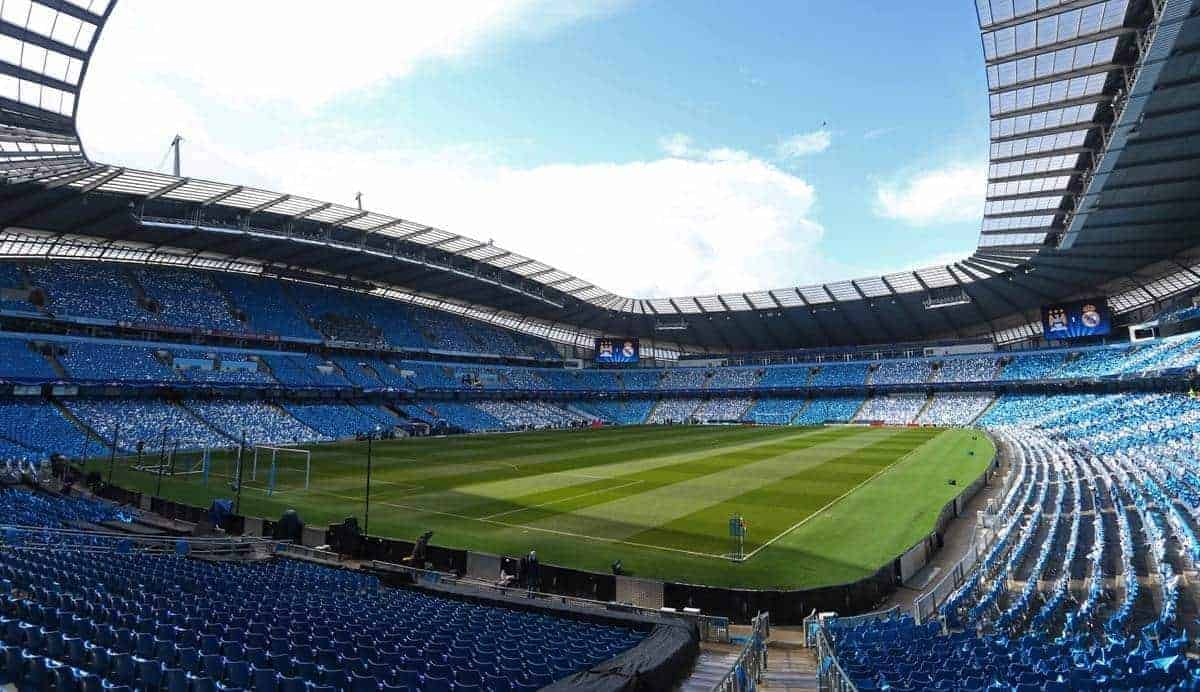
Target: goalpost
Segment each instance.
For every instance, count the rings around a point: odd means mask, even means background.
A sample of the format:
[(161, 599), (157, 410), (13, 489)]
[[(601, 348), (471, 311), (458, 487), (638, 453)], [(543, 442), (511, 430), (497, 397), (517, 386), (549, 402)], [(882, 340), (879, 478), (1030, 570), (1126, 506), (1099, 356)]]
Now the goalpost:
[(263, 473), (268, 495), (272, 494), (278, 489), (299, 486), (305, 489), (309, 488), (311, 476), (311, 451), (299, 448), (263, 445), (254, 445), (249, 481), (259, 481), (260, 461), (263, 466)]

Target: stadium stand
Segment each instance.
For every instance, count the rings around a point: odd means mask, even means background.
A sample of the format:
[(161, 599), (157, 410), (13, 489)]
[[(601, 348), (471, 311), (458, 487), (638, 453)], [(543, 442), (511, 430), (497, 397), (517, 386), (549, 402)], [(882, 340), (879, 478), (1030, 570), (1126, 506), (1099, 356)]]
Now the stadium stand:
[(613, 371), (588, 369), (577, 372), (576, 377), (584, 389), (595, 391), (615, 391), (621, 388), (621, 384), (617, 377), (617, 373)]
[(1193, 368), (1200, 360), (1200, 355), (1197, 351), (1200, 346), (1200, 335), (1192, 333), (1157, 340), (1148, 344), (1143, 344), (1122, 361), (1118, 372), (1124, 374), (1175, 368)]
[(968, 426), (987, 409), (994, 399), (994, 395), (990, 393), (964, 393), (944, 392), (935, 394), (916, 422), (922, 424), (941, 426)]
[(28, 300), (29, 292), (24, 275), (23, 268), (18, 264), (0, 262), (0, 311), (12, 311), (24, 313), (35, 313), (38, 309)]
[(727, 398), (719, 397), (706, 400), (696, 409), (693, 415), (699, 422), (728, 422), (741, 420), (754, 402), (748, 398)]
[(440, 364), (425, 363), (414, 361), (402, 361), (396, 364), (400, 373), (412, 373), (404, 376), (415, 389), (458, 389), (465, 388), (462, 381), (454, 377), (454, 371), (452, 367)]
[[(927, 399), (924, 394), (891, 394), (889, 395), (878, 395), (868, 398), (854, 419), (860, 421), (879, 421), (895, 425), (902, 425), (914, 422), (918, 415), (926, 405)], [(917, 368), (908, 372), (920, 372), (923, 368)]]
[(72, 380), (133, 383), (140, 382), (157, 382), (181, 380), (181, 375), (163, 363), (155, 347), (128, 343), (82, 340), (55, 343), (58, 348), (57, 358)]
[[(1200, 556), (1193, 507), (1200, 485), (1189, 448), (1197, 438), (1198, 411), (1191, 398), (1180, 394), (1005, 395), (982, 419), (1013, 451), (1016, 479), (995, 513), (998, 535), (968, 579), (940, 607), (947, 627), (937, 620), (918, 625), (910, 616), (829, 627), (839, 664), (860, 687), (983, 687), (990, 680), (1007, 680), (1032, 689), (1086, 689), (1095, 687), (1161, 689), (1196, 677), (1200, 667), (1185, 655), (1189, 640), (1179, 614), (1183, 605), (1179, 574)], [(1107, 597), (1109, 579), (1126, 585)], [(1072, 580), (1083, 582), (1078, 596), (1072, 596)], [(1038, 596), (1038, 583), (1050, 585)]]
[(9, 546), (0, 551), (0, 652), (4, 657), (0, 681), (27, 689), (170, 689), (343, 690), (419, 689), (434, 690), (534, 690), (630, 649), (641, 641), (645, 633), (617, 625), (599, 624), (495, 604), (461, 600), (411, 590), (382, 588), (376, 576), (282, 559), (262, 563), (214, 562), (129, 549), (112, 536), (81, 536), (56, 532), (79, 522), (130, 522), (134, 516), (100, 501), (53, 497), (0, 489), (0, 512), (27, 526), (43, 526), (42, 546)]
[(243, 331), (243, 325), (234, 317), (232, 307), (212, 282), (209, 273), (162, 267), (135, 267), (130, 270), (134, 280), (141, 289), (144, 296), (156, 309), (152, 310), (156, 321), (167, 325), (181, 327), (198, 327), (220, 331), (237, 332)]
[(849, 422), (854, 418), (855, 414), (863, 405), (863, 397), (845, 397), (813, 398), (793, 422), (802, 425), (815, 425), (830, 422)]
[(999, 366), (997, 358), (990, 356), (985, 357), (957, 358), (949, 358), (942, 361), (934, 374), (934, 380), (940, 382), (975, 382), (994, 381)]
[(572, 406), (593, 416), (597, 419), (619, 425), (637, 425), (646, 423), (655, 404), (654, 400), (616, 400), (595, 399), (574, 402)]
[(585, 391), (590, 388), (590, 383), (584, 379), (579, 371), (563, 369), (543, 369), (536, 372), (538, 378), (544, 382), (548, 388), (560, 391)]
[(560, 407), (542, 402), (519, 402), (483, 401), (474, 406), (496, 419), (502, 421), (511, 429), (544, 429), (572, 427), (588, 422), (586, 418)]
[(232, 440), (203, 424), (186, 410), (174, 404), (159, 400), (72, 400), (64, 402), (66, 409), (104, 442), (105, 447), (112, 447), (114, 434), (120, 435), (116, 445), (124, 452), (133, 452), (140, 441), (148, 449), (160, 450), (161, 445), (170, 450), (177, 444), (180, 449), (222, 448), (231, 446)]
[(815, 386), (854, 386), (861, 385), (865, 382), (868, 375), (868, 364), (864, 362), (858, 363), (822, 363), (815, 369), (810, 385)]
[(760, 378), (761, 370), (753, 368), (723, 367), (712, 371), (707, 383), (708, 389), (749, 389), (754, 388)]
[(1118, 373), (1124, 360), (1130, 351), (1128, 346), (1101, 348), (1078, 352), (1068, 357), (1065, 365), (1059, 373), (1059, 377), (1067, 379), (1101, 377)]
[(754, 423), (780, 425), (790, 423), (799, 413), (806, 404), (806, 399), (790, 398), (758, 398), (743, 416), (743, 420)]
[(870, 375), (868, 380), (869, 384), (905, 384), (926, 382), (930, 379), (932, 368), (932, 362), (927, 360), (911, 360), (902, 359), (894, 360), (880, 361)]
[(773, 366), (764, 368), (763, 374), (758, 383), (758, 387), (766, 389), (777, 388), (795, 388), (802, 387), (809, 383), (812, 369), (808, 366)]
[(286, 295), (282, 283), (274, 280), (249, 277), (237, 274), (223, 273), (214, 276), (215, 283), (245, 315), (247, 328), (257, 333), (297, 339), (320, 340), (322, 335), (311, 326), (303, 314)]
[(431, 423), (442, 421), (451, 428), (471, 432), (479, 432), (505, 430), (509, 428), (504, 421), (472, 405), (448, 402), (419, 401), (414, 404), (418, 410), (417, 417)]
[(23, 338), (6, 338), (0, 337), (0, 379), (24, 381), (38, 381), (58, 379), (57, 373), (43, 355), (35, 350), (30, 342)]
[(685, 367), (678, 367), (674, 368), (668, 368), (661, 373), (661, 377), (658, 381), (658, 388), (670, 390), (677, 389), (700, 389), (705, 387), (708, 378), (705, 370), (701, 368)]
[(620, 379), (622, 389), (626, 391), (643, 391), (656, 389), (659, 381), (663, 376), (663, 372), (656, 370), (628, 370), (619, 372), (616, 376)]
[(0, 437), (21, 448), (31, 455), (44, 459), (55, 453), (78, 458), (89, 445), (99, 448), (99, 444), (83, 434), (80, 428), (70, 422), (53, 403), (39, 400), (0, 401)]
[(376, 418), (366, 415), (356, 407), (345, 404), (306, 404), (288, 403), (281, 406), (296, 420), (327, 438), (337, 440), (352, 439), (357, 436), (376, 433), (381, 424)]
[(151, 314), (139, 307), (134, 287), (120, 266), (93, 263), (52, 262), (29, 264), (28, 271), (32, 285), (44, 290), (47, 298), (47, 311), (59, 317), (69, 316), (75, 319), (141, 323), (150, 322)]
[(695, 398), (666, 398), (660, 400), (654, 407), (646, 422), (653, 424), (688, 422), (701, 404), (702, 400)]
[(1002, 368), (999, 379), (1006, 381), (1028, 381), (1055, 378), (1065, 362), (1066, 352), (1051, 352), (1016, 354), (1007, 357), (1008, 361)]
[(208, 425), (229, 439), (240, 442), (244, 438), (247, 445), (268, 444), (297, 444), (330, 441), (332, 436), (322, 434), (303, 424), (277, 406), (260, 401), (186, 400), (182, 404)]
[(261, 367), (257, 356), (245, 352), (226, 350), (202, 350), (173, 347), (169, 349), (171, 365), (182, 378), (199, 383), (241, 385), (269, 385), (278, 382)]
[(290, 354), (286, 355), (263, 355), (262, 360), (269, 368), (275, 379), (284, 384), (299, 387), (345, 387), (350, 385), (350, 381), (343, 376), (338, 368), (327, 361), (313, 354)]

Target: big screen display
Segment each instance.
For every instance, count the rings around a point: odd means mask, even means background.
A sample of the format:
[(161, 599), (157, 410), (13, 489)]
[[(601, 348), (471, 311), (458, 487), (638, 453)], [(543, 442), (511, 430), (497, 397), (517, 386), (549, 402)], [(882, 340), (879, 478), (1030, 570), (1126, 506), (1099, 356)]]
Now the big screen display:
[(1111, 315), (1105, 298), (1100, 297), (1063, 304), (1043, 306), (1042, 313), (1044, 337), (1049, 340), (1064, 340), (1107, 335), (1111, 332)]
[(619, 338), (605, 337), (595, 339), (595, 362), (603, 364), (631, 364), (638, 363), (640, 356), (640, 347), (638, 338)]

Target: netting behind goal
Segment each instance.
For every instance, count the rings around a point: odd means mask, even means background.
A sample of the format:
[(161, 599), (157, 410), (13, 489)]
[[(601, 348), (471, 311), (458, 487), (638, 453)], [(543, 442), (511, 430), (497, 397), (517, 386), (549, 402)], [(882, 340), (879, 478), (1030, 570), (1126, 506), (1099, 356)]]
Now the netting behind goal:
[(134, 470), (171, 477), (178, 476), (197, 476), (204, 475), (210, 462), (211, 451), (206, 449), (161, 449), (151, 453), (145, 453), (134, 456), (121, 456), (113, 461)]
[(258, 445), (253, 450), (248, 481), (265, 487), (269, 493), (298, 489), (308, 489), (311, 477), (311, 452), (305, 449)]

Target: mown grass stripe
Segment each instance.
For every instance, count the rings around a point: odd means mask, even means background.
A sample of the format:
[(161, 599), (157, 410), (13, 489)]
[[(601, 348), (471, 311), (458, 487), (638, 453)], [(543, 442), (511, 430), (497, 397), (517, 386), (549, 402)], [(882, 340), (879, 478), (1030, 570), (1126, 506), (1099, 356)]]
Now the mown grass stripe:
[[(723, 548), (730, 551), (732, 541), (728, 534), (727, 519), (736, 511), (745, 517), (750, 529), (745, 541), (745, 551), (751, 553), (816, 513), (828, 509), (829, 505), (920, 448), (911, 445), (897, 446), (894, 439), (884, 439), (872, 444), (813, 465), (766, 487), (756, 488), (720, 503), (631, 537), (632, 541), (669, 544), (703, 552), (718, 552)], [(897, 433), (919, 444), (929, 443), (929, 434), (913, 434)]]
[[(732, 542), (728, 535), (728, 520), (736, 512), (744, 515), (750, 530), (745, 545), (746, 550), (752, 550), (812, 513), (900, 458), (911, 449), (911, 444), (901, 452), (890, 438), (866, 440), (862, 446), (854, 448), (840, 447), (829, 458), (811, 455), (794, 465), (791, 473), (768, 484), (762, 484), (695, 510), (630, 537), (637, 542), (668, 545), (705, 552), (730, 552)], [(901, 431), (890, 435), (904, 435)], [(856, 462), (846, 463), (852, 457)]]
[[(807, 431), (781, 439), (773, 438), (757, 443), (723, 447), (696, 452), (687, 452), (657, 459), (628, 461), (598, 469), (609, 474), (612, 479), (637, 480), (643, 483), (632, 490), (642, 493), (679, 482), (725, 471), (731, 468), (749, 464), (784, 453), (822, 444), (841, 438), (845, 434), (826, 431)], [(568, 488), (552, 489), (506, 499), (496, 497), (494, 502), (471, 508), (474, 512), (488, 511), (503, 504), (513, 508), (524, 506), (529, 510), (513, 518), (527, 524), (560, 515), (577, 512), (591, 506), (613, 501), (633, 493), (594, 496), (583, 502), (575, 502), (549, 510), (534, 508), (549, 499), (553, 499), (583, 486), (575, 485)], [(488, 489), (474, 488), (474, 492), (484, 492)]]

